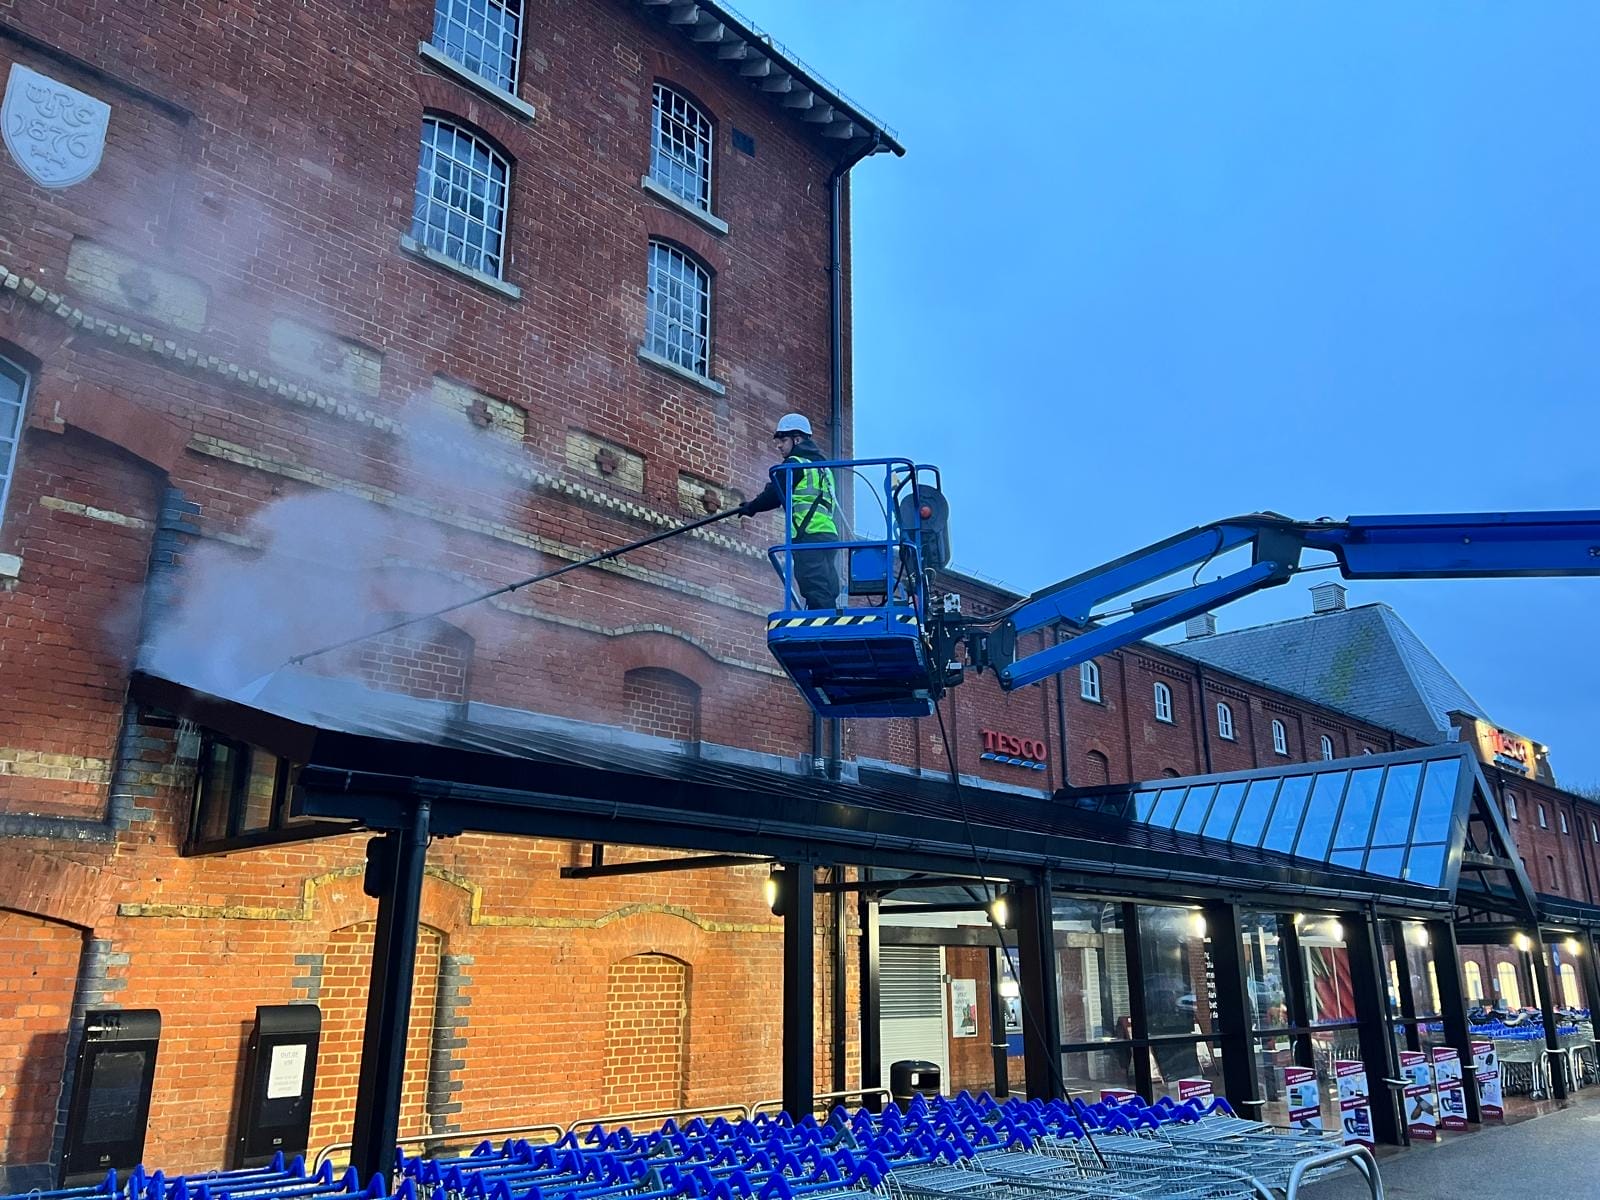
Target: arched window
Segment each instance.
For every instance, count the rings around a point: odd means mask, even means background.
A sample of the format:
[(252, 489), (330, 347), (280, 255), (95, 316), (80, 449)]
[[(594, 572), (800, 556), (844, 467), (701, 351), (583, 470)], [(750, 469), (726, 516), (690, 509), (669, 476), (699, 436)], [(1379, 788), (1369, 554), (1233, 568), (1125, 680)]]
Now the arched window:
[(1505, 1001), (1508, 1006), (1514, 1009), (1520, 1008), (1522, 1004), (1516, 971), (1511, 962), (1501, 961), (1496, 965), (1495, 972), (1501, 1000)]
[(1504, 799), (1505, 814), (1511, 820), (1519, 820), (1517, 804), (1517, 798), (1515, 793), (1508, 790), (1503, 793)]
[(1463, 966), (1465, 980), (1466, 1000), (1469, 1005), (1479, 1005), (1485, 1000), (1481, 966), (1475, 961), (1467, 960)]
[(1323, 760), (1330, 760), (1334, 759), (1335, 755), (1334, 747), (1332, 739), (1326, 735), (1322, 735), (1320, 739), (1320, 744), (1321, 756)]
[(651, 240), (649, 251), (646, 351), (702, 377), (710, 377), (710, 359), (711, 275), (683, 251), (667, 243)]
[(1086, 700), (1096, 702), (1101, 702), (1101, 675), (1097, 664), (1092, 661), (1086, 661), (1080, 665), (1080, 697)]
[(1110, 783), (1109, 761), (1106, 755), (1100, 752), (1092, 750), (1086, 753), (1087, 764), (1086, 777), (1084, 782), (1085, 786), (1091, 786)]
[(490, 145), (464, 127), (444, 119), (429, 117), (423, 121), (411, 236), (422, 245), (463, 266), (498, 279), (502, 277), (510, 164)]
[(700, 109), (683, 95), (666, 85), (657, 83), (654, 87), (651, 170), (650, 177), (687, 204), (709, 213), (712, 207), (712, 124)]
[(1233, 713), (1230, 705), (1225, 702), (1218, 702), (1216, 707), (1217, 719), (1217, 732), (1220, 737), (1230, 741), (1235, 740), (1235, 733)]
[(1155, 716), (1158, 721), (1166, 723), (1174, 723), (1172, 691), (1169, 686), (1162, 682), (1155, 682), (1154, 687)]
[(1548, 828), (1547, 812), (1543, 803), (1536, 804), (1538, 828), (1544, 829)]
[(1561, 874), (1553, 855), (1546, 854), (1547, 864), (1547, 884), (1554, 893), (1560, 894), (1563, 890)]
[(1288, 751), (1287, 747), (1286, 728), (1282, 720), (1274, 719), (1271, 722), (1271, 732), (1274, 751), (1281, 755), (1287, 755)]
[(0, 523), (3, 523), (8, 494), (24, 423), (25, 407), (28, 391), (29, 377), (22, 367), (6, 358), (0, 356)]
[(1180, 772), (1172, 767), (1162, 768), (1161, 776), (1167, 778), (1180, 778)]
[(522, 0), (436, 0), (432, 45), (448, 57), (500, 89), (514, 94), (516, 90), (522, 11)]

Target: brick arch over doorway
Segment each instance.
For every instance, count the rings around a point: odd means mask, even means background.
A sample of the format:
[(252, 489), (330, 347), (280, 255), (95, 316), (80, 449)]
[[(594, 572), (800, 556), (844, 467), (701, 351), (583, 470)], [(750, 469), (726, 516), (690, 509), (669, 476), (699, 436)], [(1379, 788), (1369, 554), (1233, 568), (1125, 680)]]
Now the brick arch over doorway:
[(686, 963), (666, 955), (648, 953), (634, 955), (612, 963), (608, 971), (605, 1046), (605, 1108), (611, 1112), (640, 1112), (684, 1107), (687, 1088), (689, 969)]
[[(357, 1093), (374, 934), (374, 922), (364, 921), (331, 931), (323, 960), (319, 1001), (322, 1011), (322, 1028), (310, 1134), (311, 1148), (350, 1140)], [(437, 929), (423, 925), (418, 937), (399, 1129), (402, 1136), (432, 1132), (429, 1108), (429, 1074), (444, 937)]]

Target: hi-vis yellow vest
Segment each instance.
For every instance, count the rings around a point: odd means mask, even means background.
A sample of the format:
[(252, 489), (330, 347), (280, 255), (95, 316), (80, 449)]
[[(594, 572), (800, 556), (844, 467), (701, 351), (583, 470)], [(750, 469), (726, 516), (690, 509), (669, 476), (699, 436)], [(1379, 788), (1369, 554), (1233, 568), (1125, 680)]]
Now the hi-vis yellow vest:
[[(833, 474), (830, 469), (809, 467), (793, 474), (793, 489), (791, 506), (793, 535), (797, 537), (808, 532), (837, 536), (838, 530), (834, 515), (835, 505), (835, 490)], [(787, 461), (797, 463), (811, 461), (798, 457), (791, 457)]]

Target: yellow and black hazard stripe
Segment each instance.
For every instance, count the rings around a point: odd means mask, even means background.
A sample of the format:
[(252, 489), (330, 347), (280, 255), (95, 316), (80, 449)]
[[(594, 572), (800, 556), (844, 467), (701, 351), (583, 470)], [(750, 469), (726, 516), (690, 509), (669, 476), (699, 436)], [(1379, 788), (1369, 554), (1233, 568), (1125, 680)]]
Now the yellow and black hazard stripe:
[[(767, 627), (769, 631), (776, 629), (829, 626), (836, 627), (862, 625), (883, 620), (882, 614), (869, 614), (865, 615), (844, 615), (782, 618), (769, 620)], [(910, 614), (898, 614), (896, 620), (901, 623), (915, 624), (915, 617)]]

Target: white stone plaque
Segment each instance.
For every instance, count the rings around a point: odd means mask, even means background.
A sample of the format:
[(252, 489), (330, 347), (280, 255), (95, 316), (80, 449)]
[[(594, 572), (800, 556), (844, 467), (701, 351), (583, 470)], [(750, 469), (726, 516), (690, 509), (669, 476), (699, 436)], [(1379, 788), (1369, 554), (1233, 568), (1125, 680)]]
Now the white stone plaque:
[(111, 110), (108, 104), (17, 63), (12, 64), (0, 116), (0, 132), (13, 159), (32, 180), (47, 188), (63, 188), (86, 180), (100, 164)]

